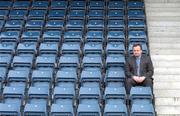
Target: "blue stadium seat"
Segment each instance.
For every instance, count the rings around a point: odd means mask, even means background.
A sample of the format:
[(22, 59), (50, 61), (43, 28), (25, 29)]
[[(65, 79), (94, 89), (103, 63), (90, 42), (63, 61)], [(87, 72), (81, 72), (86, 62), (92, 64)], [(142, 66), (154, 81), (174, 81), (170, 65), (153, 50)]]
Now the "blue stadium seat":
[(152, 91), (150, 87), (143, 87), (139, 86), (137, 87), (132, 87), (130, 93), (130, 99), (132, 104), (147, 104), (152, 103), (153, 96)]
[(103, 1), (92, 1), (94, 0), (90, 1), (88, 6), (89, 6), (90, 9), (104, 9), (105, 5), (105, 2)]
[(83, 35), (82, 31), (66, 31), (64, 34), (64, 42), (81, 42), (82, 40), (82, 35)]
[(47, 14), (48, 19), (52, 20), (53, 18), (53, 20), (56, 19), (56, 20), (60, 19), (64, 19), (66, 15), (66, 11), (61, 9), (62, 10), (57, 9), (59, 10), (55, 9), (51, 9), (53, 10), (49, 10), (48, 16)]
[(128, 30), (146, 30), (146, 25), (144, 20), (129, 20), (128, 23)]
[(66, 25), (66, 29), (69, 30), (83, 30), (84, 26), (83, 22), (84, 24), (84, 21), (79, 19), (78, 20), (74, 20), (70, 19), (72, 20), (68, 20)]
[(128, 116), (128, 111), (126, 105), (122, 103), (118, 103), (120, 104), (106, 104), (104, 110), (104, 116)]
[(144, 43), (148, 42), (147, 37), (147, 36), (146, 32), (141, 30), (142, 31), (129, 31), (128, 36), (129, 43), (132, 42), (144, 42)]
[(100, 105), (94, 104), (79, 104), (77, 110), (77, 116), (101, 116), (101, 110), (99, 106)]
[(85, 11), (84, 10), (80, 10), (74, 9), (72, 10), (71, 10), (68, 16), (69, 19), (84, 19), (85, 15)]
[(125, 63), (125, 56), (121, 54), (109, 54), (106, 58), (106, 68), (111, 67), (115, 67), (113, 66), (118, 67), (124, 67)]
[(19, 116), (20, 114), (20, 106), (16, 105), (17, 104), (12, 104), (0, 103), (0, 114), (6, 116)]
[(52, 116), (74, 116), (75, 115), (74, 112), (72, 105), (68, 105), (64, 104), (61, 105), (57, 104), (52, 104), (50, 114)]
[(132, 9), (134, 10), (128, 10), (128, 19), (143, 19), (144, 21), (145, 17), (145, 14), (143, 10), (136, 10)]
[(74, 67), (78, 68), (80, 65), (79, 60), (79, 56), (75, 54), (64, 54), (66, 55), (61, 55), (61, 57), (59, 59), (59, 66), (60, 68), (65, 67)]
[(1, 52), (0, 57), (0, 66), (2, 67), (6, 67), (6, 68), (10, 67), (12, 58), (12, 55), (8, 54), (2, 54)]
[(19, 30), (19, 31), (23, 29), (23, 24), (24, 22), (20, 20), (10, 20), (6, 21), (6, 22), (4, 26), (4, 29), (7, 30)]
[(81, 53), (80, 43), (78, 42), (66, 42), (62, 44), (61, 50), (61, 54), (75, 54), (80, 55)]
[(33, 42), (22, 42), (24, 43), (19, 43), (16, 50), (17, 54), (37, 54), (37, 49), (36, 51), (37, 45), (37, 43)]
[[(3, 99), (6, 99), (5, 101), (7, 104), (8, 101), (7, 100), (7, 98), (14, 98), (19, 98), (22, 103), (23, 100), (22, 99), (24, 98), (25, 92), (24, 88), (20, 87), (8, 87), (6, 86), (3, 91)], [(11, 99), (11, 103), (10, 101), (9, 104), (13, 104), (14, 103), (14, 104), (21, 105), (21, 103), (19, 104), (15, 101), (13, 102), (13, 100)]]
[(121, 42), (125, 43), (125, 33), (122, 31), (113, 31), (109, 30), (107, 34), (107, 41), (110, 42)]
[(15, 54), (16, 43), (14, 42), (1, 42), (0, 45), (0, 53), (7, 54)]
[(16, 9), (25, 9), (29, 8), (30, 4), (30, 1), (14, 1), (13, 8)]
[[(0, 10), (0, 19), (4, 19), (3, 20), (7, 17), (8, 13), (8, 10)], [(0, 2), (1, 2), (1, 1), (0, 0)], [(4, 2), (4, 1), (3, 0), (3, 2)]]
[(16, 19), (20, 20), (25, 19), (27, 14), (28, 10), (25, 9), (25, 10), (20, 9), (22, 10), (17, 9), (19, 10), (11, 10), (9, 14), (9, 18), (12, 19)]
[(108, 10), (108, 19), (114, 19), (119, 20), (120, 19), (124, 19), (125, 15), (124, 10), (114, 10), (110, 9), (112, 10)]
[(104, 18), (105, 14), (104, 15), (104, 10), (99, 10), (95, 9), (93, 10), (89, 10), (88, 15), (88, 19), (89, 19), (98, 18), (96, 19), (100, 18)]
[(123, 54), (121, 55), (125, 54), (125, 47), (124, 43), (118, 42), (109, 42), (108, 44), (107, 42), (106, 52), (107, 56), (109, 54)]
[(35, 64), (36, 67), (50, 67), (55, 68), (56, 66), (56, 56), (54, 55), (45, 55), (47, 54), (43, 55), (37, 56)]
[(0, 1), (0, 9), (7, 9), (11, 8), (13, 2), (9, 1)]
[(68, 5), (68, 1), (58, 1), (55, 0), (51, 1), (51, 3), (50, 8), (55, 9), (66, 9)]
[(144, 9), (145, 5), (144, 6), (144, 2), (140, 1), (129, 1), (127, 5), (127, 8), (130, 9)]
[(154, 108), (152, 104), (133, 104), (131, 110), (131, 116), (155, 116), (155, 113)]
[[(42, 37), (44, 42), (57, 42), (61, 41), (61, 31), (47, 31), (43, 33), (43, 37)], [(48, 27), (49, 29), (54, 28), (53, 26), (51, 27), (52, 26)], [(55, 28), (56, 28), (56, 27), (55, 26)], [(59, 28), (59, 27), (58, 26), (58, 28)]]
[(32, 4), (32, 8), (37, 9), (47, 9), (49, 4), (49, 2), (47, 1), (33, 1)]
[(34, 9), (30, 10), (28, 15), (28, 19), (32, 19), (37, 20), (37, 19), (42, 20), (45, 18), (47, 11), (45, 10), (39, 10)]
[(88, 42), (86, 43), (85, 43), (83, 51), (84, 53), (84, 55), (91, 54), (103, 54), (103, 46), (101, 42)]
[(104, 28), (104, 20), (100, 19), (89, 19), (87, 25), (87, 29), (90, 30), (103, 30)]
[(58, 70), (56, 76), (56, 82), (64, 81), (67, 82), (76, 82), (77, 80), (77, 74), (76, 70)]
[(42, 104), (26, 104), (24, 110), (23, 115), (26, 116), (33, 116), (37, 115), (42, 116), (46, 116), (47, 114), (47, 109), (46, 105)]
[(0, 37), (1, 41), (8, 42), (19, 42), (20, 37), (19, 39), (20, 33), (19, 31), (3, 31), (5, 32), (1, 32)]
[(103, 66), (102, 59), (101, 55), (95, 54), (89, 54), (85, 56), (84, 55), (82, 62), (82, 66), (83, 68), (88, 67), (98, 67), (102, 68)]
[(108, 8), (111, 9), (124, 9), (125, 5), (123, 0), (118, 0), (120, 1), (116, 0), (115, 1), (111, 0), (113, 1), (109, 1)]
[(40, 31), (25, 31), (23, 32), (21, 37), (23, 42), (39, 42), (41, 34)]
[(27, 67), (31, 68), (33, 65), (33, 56), (28, 55), (26, 56), (27, 55), (23, 56), (25, 55), (22, 55), (18, 56), (14, 56), (12, 63), (12, 66), (15, 67)]
[[(48, 87), (39, 87), (41, 86), (37, 87), (33, 87), (31, 86), (28, 91), (28, 98), (30, 103), (34, 102), (33, 101), (33, 99), (37, 98), (42, 99), (46, 99), (46, 103), (48, 100), (47, 101), (48, 97), (50, 97), (49, 94), (50, 96), (49, 89)], [(37, 101), (37, 104), (42, 102), (41, 101), (40, 99), (38, 103)], [(31, 100), (32, 98), (32, 102)]]
[(124, 20), (117, 20), (111, 19), (109, 20), (108, 21), (108, 25), (107, 26), (109, 30), (120, 30), (124, 31), (125, 29), (125, 24)]
[(125, 78), (125, 72), (123, 68), (121, 67), (111, 67), (106, 70), (105, 81), (106, 86), (111, 86), (113, 83), (115, 88), (116, 84), (115, 83), (119, 84), (118, 85), (117, 87), (122, 86), (124, 86)]
[(72, 1), (70, 5), (71, 9), (85, 9), (86, 3), (85, 5), (86, 1)]
[[(44, 21), (42, 20), (28, 20), (25, 25), (25, 29), (30, 30), (41, 30), (43, 27)], [(36, 18), (35, 17), (35, 19), (36, 19)]]
[(89, 42), (103, 42), (104, 40), (104, 38), (103, 31), (88, 31), (85, 37), (86, 40), (84, 41)]
[(47, 54), (52, 54), (57, 55), (58, 53), (58, 43), (52, 42), (43, 42), (45, 43), (41, 43), (39, 47), (39, 53), (40, 55), (44, 54), (49, 55)]

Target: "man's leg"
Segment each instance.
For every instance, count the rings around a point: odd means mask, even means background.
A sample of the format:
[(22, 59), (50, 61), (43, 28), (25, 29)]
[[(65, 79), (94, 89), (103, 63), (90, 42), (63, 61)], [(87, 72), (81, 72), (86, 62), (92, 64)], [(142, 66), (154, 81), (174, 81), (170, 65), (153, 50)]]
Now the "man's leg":
[(126, 81), (126, 88), (127, 94), (130, 94), (131, 87), (136, 86), (138, 84), (131, 78), (127, 78)]
[(151, 78), (146, 78), (143, 82), (143, 86), (150, 87), (151, 87), (152, 93), (153, 91), (153, 79)]

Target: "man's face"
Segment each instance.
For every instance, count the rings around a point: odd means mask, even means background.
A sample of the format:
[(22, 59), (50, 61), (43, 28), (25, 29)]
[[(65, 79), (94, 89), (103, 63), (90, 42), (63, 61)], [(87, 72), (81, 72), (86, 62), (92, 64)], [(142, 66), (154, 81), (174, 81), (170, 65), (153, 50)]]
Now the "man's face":
[(133, 47), (133, 55), (137, 57), (138, 57), (142, 54), (142, 50), (141, 50), (140, 46), (135, 46), (137, 47)]

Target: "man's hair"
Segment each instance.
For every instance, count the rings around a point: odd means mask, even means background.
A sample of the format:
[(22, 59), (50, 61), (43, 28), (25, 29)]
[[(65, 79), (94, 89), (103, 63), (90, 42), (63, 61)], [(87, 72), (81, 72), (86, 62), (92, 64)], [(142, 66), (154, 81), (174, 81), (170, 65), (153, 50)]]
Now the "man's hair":
[(142, 45), (138, 43), (134, 43), (136, 44), (133, 44), (133, 48), (139, 46), (142, 51)]

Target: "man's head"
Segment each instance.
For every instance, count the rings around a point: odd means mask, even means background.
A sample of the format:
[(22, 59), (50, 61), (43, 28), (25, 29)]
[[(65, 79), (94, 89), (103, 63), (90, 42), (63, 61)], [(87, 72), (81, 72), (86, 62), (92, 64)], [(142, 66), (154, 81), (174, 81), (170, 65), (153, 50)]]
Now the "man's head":
[(142, 52), (142, 48), (141, 44), (134, 44), (133, 47), (133, 54), (136, 58), (137, 57), (141, 56)]

